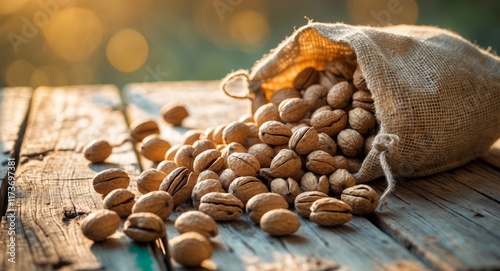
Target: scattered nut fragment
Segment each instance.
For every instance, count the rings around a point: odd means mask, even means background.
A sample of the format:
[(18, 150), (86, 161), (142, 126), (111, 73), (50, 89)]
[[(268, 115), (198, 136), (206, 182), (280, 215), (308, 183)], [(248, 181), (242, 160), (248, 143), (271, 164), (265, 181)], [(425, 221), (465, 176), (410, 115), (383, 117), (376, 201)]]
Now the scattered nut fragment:
[(214, 237), (218, 234), (218, 227), (214, 219), (210, 216), (200, 211), (189, 211), (181, 214), (175, 221), (174, 225), (176, 230), (181, 234), (188, 232), (196, 232), (201, 234), (207, 238)]
[(350, 157), (354, 157), (361, 153), (363, 149), (364, 142), (364, 138), (360, 133), (355, 130), (351, 129), (344, 129), (339, 133), (337, 137), (337, 141), (338, 145), (342, 151), (345, 155)]
[(173, 198), (168, 192), (162, 191), (154, 191), (143, 195), (137, 200), (132, 209), (132, 213), (147, 212), (155, 214), (159, 216), (163, 220), (165, 220), (172, 214), (174, 206)]
[(120, 224), (120, 216), (116, 212), (109, 210), (105, 209), (101, 209), (92, 212), (83, 219), (81, 223), (81, 228), (84, 235), (88, 238), (94, 241), (103, 241), (117, 230)]
[(330, 154), (321, 150), (317, 150), (312, 152), (307, 156), (306, 161), (306, 166), (308, 170), (314, 173), (321, 175), (327, 175), (333, 173), (337, 168), (336, 162)]
[(163, 106), (160, 110), (160, 114), (167, 123), (177, 126), (180, 126), (185, 118), (189, 116), (189, 114), (187, 110), (184, 105), (176, 103), (177, 104), (171, 104)]
[(166, 176), (160, 185), (159, 189), (168, 192), (173, 198), (175, 206), (185, 202), (189, 199), (193, 189), (196, 183), (196, 176), (185, 167), (178, 167)]
[(159, 190), (159, 187), (162, 182), (167, 175), (168, 174), (164, 172), (156, 169), (148, 169), (144, 171), (138, 176), (138, 177), (136, 181), (137, 185), (137, 187), (140, 193), (145, 194), (152, 191), (156, 191)]
[(126, 188), (129, 186), (130, 180), (128, 173), (124, 170), (120, 168), (111, 168), (102, 171), (95, 175), (93, 179), (93, 186), (95, 191), (101, 194), (105, 195), (111, 192), (115, 189), (122, 188)]
[(232, 194), (228, 193), (216, 192), (211, 192), (201, 197), (200, 201), (199, 210), (206, 214), (210, 215), (214, 219), (217, 221), (227, 221), (236, 219), (242, 215), (243, 211), (244, 205), (242, 201), (237, 198)]
[(258, 143), (248, 148), (248, 153), (254, 156), (258, 161), (261, 167), (265, 168), (269, 167), (274, 156), (274, 151), (272, 147), (264, 143)]
[(350, 173), (345, 169), (337, 169), (335, 172), (330, 175), (329, 180), (328, 178), (329, 182), (330, 189), (333, 195), (337, 197), (341, 195), (343, 190), (350, 187), (354, 186), (356, 181), (353, 175)]
[(209, 180), (204, 180), (200, 182), (197, 182), (192, 191), (191, 196), (192, 201), (195, 208), (198, 209), (200, 202), (201, 197), (208, 193), (213, 192), (221, 192), (223, 191), (222, 186), (220, 181), (216, 179), (207, 179)]
[(111, 155), (113, 147), (106, 140), (100, 139), (90, 141), (83, 149), (83, 152), (86, 159), (93, 163), (99, 163), (103, 162)]
[(146, 137), (149, 135), (156, 134), (160, 134), (160, 130), (158, 125), (157, 122), (151, 119), (139, 119), (135, 121), (130, 125), (131, 135), (131, 136), (135, 141), (140, 142)]
[(259, 161), (253, 155), (246, 153), (234, 153), (228, 156), (228, 166), (236, 175), (241, 176), (257, 176), (257, 173), (260, 168)]
[(271, 192), (278, 194), (284, 198), (287, 202), (288, 204), (292, 204), (299, 193), (300, 191), (298, 183), (292, 178), (286, 178), (286, 180), (282, 178), (277, 178), (270, 182), (270, 188)]
[(250, 176), (237, 177), (229, 186), (228, 192), (232, 194), (242, 201), (245, 205), (249, 199), (256, 195), (263, 193), (268, 192), (267, 187), (258, 179), (254, 177)]
[(164, 222), (160, 217), (155, 214), (147, 212), (140, 212), (138, 213), (134, 213), (130, 215), (124, 224), (123, 231), (127, 236), (136, 241), (145, 243), (153, 241), (159, 238), (162, 238), (166, 236), (166, 232)]
[(309, 191), (318, 191), (323, 193), (328, 194), (329, 190), (329, 188), (328, 177), (324, 175), (318, 177), (312, 172), (307, 172), (302, 176), (300, 184), (302, 191), (306, 192)]
[(299, 219), (296, 214), (286, 209), (276, 209), (269, 211), (263, 215), (260, 221), (260, 227), (266, 232), (272, 235), (277, 236), (282, 236), (289, 235), (295, 233), (299, 229), (300, 225)]
[(203, 261), (208, 259), (212, 256), (213, 248), (209, 240), (204, 236), (196, 232), (188, 232), (172, 238), (168, 241), (171, 247), (171, 254), (173, 259), (178, 263), (184, 266), (189, 267), (196, 267), (200, 266)]
[(288, 202), (280, 195), (275, 193), (269, 192), (264, 193), (258, 194), (249, 199), (246, 205), (246, 212), (251, 220), (256, 223), (259, 224), (262, 216), (267, 212), (274, 209), (288, 209)]
[(300, 157), (293, 151), (288, 149), (281, 149), (276, 155), (273, 159), (270, 166), (270, 174), (275, 178), (284, 178), (289, 177), (295, 174), (301, 168), (302, 164)]
[(319, 73), (315, 68), (311, 67), (308, 67), (299, 72), (295, 78), (293, 83), (295, 90), (299, 91), (305, 89), (314, 84), (316, 84), (319, 80)]
[(301, 193), (295, 198), (294, 204), (295, 208), (295, 209), (299, 215), (300, 215), (305, 218), (309, 218), (311, 212), (310, 208), (315, 201), (322, 198), (326, 198), (329, 196), (328, 195), (322, 192), (318, 191), (309, 191)]
[(260, 126), (259, 131), (259, 137), (262, 142), (271, 145), (282, 145), (287, 144), (292, 134), (291, 129), (284, 124), (278, 121), (267, 121)]
[(322, 226), (336, 226), (344, 224), (352, 219), (352, 210), (350, 206), (342, 201), (334, 198), (324, 198), (316, 200), (310, 207), (311, 212), (309, 218), (312, 221)]
[(146, 158), (154, 162), (159, 162), (163, 160), (167, 151), (171, 147), (170, 143), (156, 135), (149, 135), (143, 139), (141, 149), (141, 154)]
[(177, 166), (174, 161), (170, 160), (162, 160), (158, 165), (156, 169), (165, 173), (166, 174), (168, 174), (176, 168), (177, 168)]
[(130, 191), (126, 189), (120, 188), (114, 190), (107, 195), (103, 201), (103, 208), (116, 212), (120, 217), (125, 218), (132, 213), (132, 207), (135, 202), (135, 194)]
[(341, 200), (348, 204), (352, 209), (352, 213), (356, 215), (365, 215), (370, 213), (374, 211), (378, 204), (378, 195), (375, 190), (369, 186), (364, 184), (360, 184), (347, 188), (342, 191)]

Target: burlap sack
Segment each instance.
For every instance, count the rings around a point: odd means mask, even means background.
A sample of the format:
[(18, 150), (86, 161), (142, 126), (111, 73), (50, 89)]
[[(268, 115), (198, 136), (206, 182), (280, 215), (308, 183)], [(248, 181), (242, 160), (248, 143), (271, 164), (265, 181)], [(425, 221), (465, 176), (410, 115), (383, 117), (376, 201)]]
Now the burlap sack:
[(250, 96), (259, 104), (263, 102), (276, 90), (293, 86), (293, 79), (303, 68), (311, 66), (321, 71), (326, 62), (339, 58), (356, 59), (365, 77), (368, 88), (372, 91), (377, 118), (381, 128), (376, 137), (374, 147), (365, 159), (356, 177), (358, 182), (367, 182), (385, 175), (390, 183), (389, 192), (393, 186), (393, 175), (404, 177), (425, 176), (460, 166), (484, 153), (500, 136), (500, 58), (472, 44), (455, 33), (433, 27), (403, 25), (386, 27), (368, 27), (337, 24), (310, 23), (296, 31), (268, 55), (262, 58), (253, 68), (249, 76)]

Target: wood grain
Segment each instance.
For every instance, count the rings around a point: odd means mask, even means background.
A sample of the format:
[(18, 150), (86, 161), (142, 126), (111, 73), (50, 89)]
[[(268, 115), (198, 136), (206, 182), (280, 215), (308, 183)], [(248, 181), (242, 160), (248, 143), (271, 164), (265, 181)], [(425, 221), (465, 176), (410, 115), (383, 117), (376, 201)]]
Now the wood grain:
[[(119, 93), (114, 86), (81, 86), (58, 88), (39, 88), (35, 91), (24, 140), (20, 154), (20, 162), (16, 177), (16, 202), (7, 212), (15, 215), (16, 229), (16, 264), (8, 262), (6, 253), (0, 253), (1, 270), (100, 270), (104, 268), (108, 270), (131, 270), (149, 266), (151, 270), (161, 270), (146, 246), (139, 246), (118, 232), (105, 242), (95, 243), (83, 236), (79, 223), (86, 213), (102, 207), (102, 196), (97, 194), (92, 187), (92, 179), (96, 172), (113, 167), (122, 167), (135, 177), (139, 172), (139, 166), (131, 144), (127, 143), (113, 149), (113, 153), (105, 164), (91, 164), (85, 160), (81, 152), (85, 143), (95, 138), (105, 138), (112, 140), (128, 131), (122, 111)], [(3, 228), (0, 237), (3, 247), (8, 236)], [(132, 182), (131, 189), (135, 188)]]
[[(356, 217), (345, 226), (334, 228), (320, 227), (308, 220), (301, 219), (302, 225), (298, 232), (291, 236), (278, 238), (271, 236), (264, 232), (245, 215), (233, 222), (219, 223), (219, 235), (211, 241), (216, 248), (208, 269), (228, 270), (290, 270), (294, 267), (308, 264), (330, 264), (333, 270), (337, 268), (346, 268), (350, 270), (384, 270), (395, 267), (413, 267), (417, 270), (426, 270), (416, 257), (377, 228), (364, 217)], [(193, 128), (204, 128), (221, 124), (237, 119), (246, 112), (248, 104), (244, 102), (225, 97), (217, 90), (218, 82), (172, 82), (150, 86), (130, 85), (125, 88), (125, 94), (129, 103), (127, 113), (130, 120), (137, 119), (146, 116), (157, 118), (160, 106), (174, 100), (185, 103), (191, 114), (190, 119), (186, 119), (186, 126)], [(162, 133), (170, 141), (177, 143), (186, 130), (164, 125)], [(178, 235), (173, 225), (173, 221), (180, 213), (193, 208), (189, 206), (180, 206), (167, 224), (168, 238)], [(180, 270), (184, 270), (180, 266), (176, 266)]]
[(6, 209), (7, 190), (8, 182), (6, 181), (8, 168), (8, 158), (17, 158), (19, 146), (21, 142), (22, 133), (24, 133), (24, 126), (27, 115), (32, 92), (32, 88), (22, 87), (14, 87), (12, 88), (8, 88), (0, 89), (0, 162), (0, 201), (2, 206), (0, 209), (0, 217), (5, 213)]
[[(500, 234), (499, 230), (500, 220), (500, 192), (499, 188), (500, 172), (483, 163), (480, 159), (460, 168), (428, 177), (402, 181), (398, 182), (396, 190), (389, 198), (387, 207), (381, 212), (376, 213), (374, 221), (382, 230), (397, 240), (433, 268), (437, 270), (500, 270)], [(380, 182), (373, 183), (382, 191), (384, 184)]]

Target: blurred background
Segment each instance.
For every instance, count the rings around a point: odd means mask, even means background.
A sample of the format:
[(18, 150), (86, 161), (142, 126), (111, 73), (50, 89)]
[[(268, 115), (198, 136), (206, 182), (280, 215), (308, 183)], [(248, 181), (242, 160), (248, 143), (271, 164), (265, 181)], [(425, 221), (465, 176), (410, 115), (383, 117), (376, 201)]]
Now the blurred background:
[(201, 80), (220, 79), (230, 71), (242, 68), (250, 69), (254, 63), (276, 46), (295, 29), (307, 23), (306, 17), (317, 22), (342, 22), (350, 24), (386, 25), (399, 23), (434, 25), (455, 31), (483, 48), (488, 48), (495, 53), (500, 49), (500, 1), (488, 0), (463, 0), (443, 1), (421, 0), (327, 0), (304, 1), (224, 0), (85, 0), (0, 0), (0, 87), (11, 86), (69, 85), (80, 84), (114, 84), (121, 88), (125, 83), (182, 80)]

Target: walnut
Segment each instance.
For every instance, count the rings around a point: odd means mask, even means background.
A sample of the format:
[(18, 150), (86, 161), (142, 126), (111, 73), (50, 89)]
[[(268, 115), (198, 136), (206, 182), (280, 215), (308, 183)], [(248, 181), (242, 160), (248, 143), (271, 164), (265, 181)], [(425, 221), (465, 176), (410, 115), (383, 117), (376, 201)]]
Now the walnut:
[(356, 181), (353, 175), (350, 173), (345, 169), (338, 169), (333, 173), (331, 174), (328, 180), (329, 181), (330, 191), (331, 189), (333, 195), (337, 197), (341, 195), (343, 190), (350, 187), (354, 186)]
[(298, 183), (292, 178), (286, 178), (286, 180), (282, 178), (277, 178), (273, 180), (272, 180), (270, 184), (270, 188), (271, 192), (278, 194), (284, 198), (287, 202), (288, 204), (292, 204), (294, 202), (295, 198), (299, 193), (300, 191)]
[(109, 210), (105, 209), (101, 209), (92, 212), (82, 220), (81, 225), (81, 229), (84, 235), (88, 238), (94, 241), (104, 241), (107, 237), (111, 235), (119, 228), (120, 224), (120, 216), (116, 212)]
[(223, 131), (223, 141), (226, 145), (232, 142), (236, 142), (242, 144), (244, 143), (247, 137), (249, 131), (249, 127), (242, 122), (235, 121), (233, 122), (228, 123)]
[(159, 162), (164, 160), (165, 155), (168, 150), (171, 146), (169, 142), (162, 138), (157, 135), (149, 135), (143, 139), (141, 149), (141, 153), (145, 158), (150, 160), (154, 162)]
[(321, 192), (328, 195), (329, 189), (328, 177), (325, 175), (320, 176), (316, 176), (313, 172), (307, 172), (302, 176), (300, 184), (302, 191), (306, 192), (309, 191), (316, 191)]
[(311, 125), (316, 129), (318, 133), (325, 133), (330, 136), (334, 136), (338, 134), (342, 129), (344, 129), (347, 123), (347, 117), (346, 112), (340, 109), (336, 109), (332, 111), (327, 111), (327, 110), (320, 112), (314, 116), (311, 120)]
[(300, 157), (293, 151), (288, 149), (284, 149), (279, 151), (273, 159), (270, 166), (270, 174), (275, 178), (282, 178), (289, 177), (295, 174), (301, 168), (302, 164)]
[(309, 109), (308, 103), (303, 100), (304, 99), (298, 98), (288, 98), (281, 102), (278, 107), (280, 118), (285, 122), (295, 122), (299, 121), (304, 118), (307, 114)]
[(209, 180), (204, 180), (200, 182), (196, 183), (192, 191), (191, 196), (192, 201), (195, 208), (198, 208), (200, 203), (200, 199), (206, 194), (212, 192), (223, 192), (222, 185), (220, 181), (216, 179), (207, 179)]
[(140, 213), (134, 213), (129, 216), (125, 222), (123, 227), (123, 231), (127, 236), (136, 241), (145, 243), (154, 241), (159, 238), (162, 238), (166, 236), (166, 231), (164, 223), (162, 219), (158, 216), (152, 213), (138, 212)]
[(83, 152), (86, 159), (93, 163), (99, 163), (103, 162), (111, 155), (113, 147), (108, 142), (108, 141), (100, 139), (101, 140), (93, 140), (88, 143), (83, 149)]
[(348, 122), (351, 128), (359, 132), (360, 134), (364, 135), (368, 134), (372, 132), (376, 124), (376, 121), (374, 115), (368, 111), (362, 108), (355, 108), (348, 112)]
[(291, 137), (288, 143), (288, 147), (299, 155), (306, 155), (315, 149), (319, 141), (319, 137), (317, 131), (312, 127), (306, 127), (301, 128), (294, 132)]
[(244, 206), (243, 202), (236, 197), (232, 194), (228, 193), (214, 192), (210, 192), (201, 197), (200, 201), (199, 210), (209, 215), (217, 221), (227, 221), (236, 219), (242, 215)]
[(213, 252), (213, 248), (210, 242), (206, 237), (199, 233), (195, 232), (188, 232), (170, 239), (169, 243), (170, 245), (172, 258), (178, 263), (184, 266), (189, 267), (196, 267), (200, 266), (202, 262), (208, 259), (212, 256)]
[(219, 176), (222, 186), (224, 190), (228, 191), (230, 184), (238, 177), (230, 168), (226, 168)]
[(173, 197), (174, 203), (176, 206), (187, 201), (190, 197), (192, 190), (196, 183), (196, 178), (193, 173), (189, 171), (186, 167), (178, 167), (166, 176), (160, 185), (159, 189), (168, 192)]
[(321, 73), (320, 71), (319, 84), (323, 86), (327, 89), (329, 89), (339, 82), (337, 79), (331, 72), (327, 71), (322, 71)]
[(177, 152), (179, 149), (180, 148), (186, 145), (177, 144), (176, 145), (172, 145), (169, 149), (165, 154), (164, 160), (169, 160), (174, 161), (175, 156)]
[(174, 170), (177, 166), (174, 161), (168, 160), (163, 160), (158, 164), (156, 169), (165, 173), (166, 174), (167, 174)]
[(333, 156), (336, 154), (337, 149), (337, 145), (333, 138), (331, 138), (328, 134), (324, 133), (318, 133), (318, 142), (314, 149), (315, 150), (321, 150), (326, 152)]
[(254, 177), (248, 176), (239, 177), (234, 180), (230, 185), (228, 191), (239, 199), (245, 204), (247, 203), (249, 199), (256, 195), (263, 193), (268, 192), (267, 187), (258, 179)]
[(111, 192), (115, 189), (122, 188), (127, 188), (130, 183), (130, 178), (125, 170), (118, 168), (110, 168), (97, 173), (93, 178), (93, 184), (94, 190), (98, 193), (105, 195)]
[[(191, 145), (196, 141), (200, 139), (200, 137), (204, 132), (204, 130), (197, 129), (193, 129), (188, 131), (182, 136), (182, 145)], [(206, 139), (205, 137), (204, 139)]]
[(319, 150), (310, 153), (307, 157), (306, 162), (306, 166), (308, 170), (314, 173), (322, 175), (327, 175), (335, 171), (337, 168), (336, 162), (331, 155), (326, 152)]
[(182, 145), (177, 151), (173, 160), (175, 160), (174, 161), (178, 167), (186, 167), (189, 171), (193, 171), (194, 170), (193, 166), (195, 157), (194, 152), (195, 152), (195, 148), (191, 146), (187, 145)]
[(223, 132), (226, 126), (226, 124), (222, 124), (217, 126), (216, 126), (213, 131), (211, 140), (216, 144), (222, 144), (224, 143), (223, 136)]
[(327, 101), (327, 97), (329, 89), (324, 87), (324, 86), (317, 84), (313, 85), (312, 85), (306, 89), (303, 95), (302, 99), (309, 104), (309, 110), (312, 112), (317, 109), (323, 106), (328, 105)]
[(220, 182), (220, 178), (219, 176), (216, 172), (209, 170), (205, 170), (203, 171), (198, 174), (197, 180), (197, 184), (198, 183), (205, 180), (212, 179), (219, 180)]
[(281, 121), (280, 115), (279, 114), (278, 105), (276, 105), (272, 103), (268, 103), (259, 107), (256, 111), (254, 115), (254, 119), (256, 124), (260, 127), (265, 122), (274, 120), (275, 121)]
[(346, 158), (348, 165), (348, 166), (347, 170), (351, 173), (357, 173), (360, 169), (362, 164), (362, 160), (357, 158), (353, 158), (347, 157), (349, 158)]
[(175, 221), (174, 226), (177, 231), (181, 234), (188, 232), (196, 232), (203, 235), (207, 238), (214, 237), (218, 234), (218, 227), (214, 219), (208, 215), (200, 211), (188, 211), (181, 214)]
[(309, 218), (311, 212), (310, 208), (315, 201), (322, 198), (327, 198), (328, 196), (327, 194), (319, 191), (305, 191), (307, 192), (300, 193), (295, 199), (294, 203), (295, 209), (299, 215), (303, 216), (301, 217)]
[(355, 130), (351, 129), (344, 129), (339, 133), (337, 137), (337, 141), (338, 145), (342, 151), (345, 155), (350, 157), (354, 157), (358, 155), (362, 152), (364, 143), (364, 138), (360, 133)]
[(256, 223), (259, 224), (261, 217), (267, 212), (274, 209), (287, 209), (288, 205), (287, 201), (280, 195), (275, 193), (269, 192), (258, 194), (249, 199), (246, 205), (246, 212), (251, 220)]
[(243, 145), (246, 148), (248, 148), (254, 145), (262, 142), (259, 137), (259, 127), (254, 123), (247, 123), (249, 122), (245, 123), (248, 127), (249, 129), (247, 137)]
[(156, 134), (160, 134), (160, 130), (158, 125), (157, 122), (151, 119), (139, 119), (135, 121), (130, 125), (130, 132), (132, 139), (136, 141), (136, 142), (140, 142), (146, 137), (149, 135)]
[(268, 233), (275, 236), (283, 236), (292, 234), (298, 230), (300, 226), (300, 221), (297, 216), (289, 210), (285, 209), (276, 209), (268, 212), (263, 215), (260, 222), (260, 225), (263, 230)]
[(378, 204), (378, 196), (376, 192), (369, 185), (360, 184), (345, 189), (342, 193), (341, 198), (344, 202), (351, 206), (353, 214), (358, 215), (365, 215), (370, 213), (374, 211)]
[(300, 92), (292, 88), (285, 88), (277, 91), (272, 94), (269, 101), (274, 104), (277, 105), (278, 105), (284, 100), (290, 98), (302, 98)]
[(236, 153), (246, 153), (247, 151), (247, 149), (241, 144), (236, 142), (232, 142), (224, 147), (221, 152), (223, 154), (221, 155), (225, 162), (225, 167), (228, 167), (228, 158), (231, 154)]
[(311, 211), (309, 218), (312, 221), (322, 226), (336, 226), (344, 224), (352, 219), (352, 210), (350, 206), (342, 201), (334, 198), (330, 198), (322, 198), (317, 200), (312, 204), (310, 209)]
[(161, 108), (160, 113), (160, 114), (167, 123), (177, 126), (180, 126), (185, 118), (189, 116), (189, 114), (187, 110), (184, 105), (177, 103), (174, 104), (166, 105)]
[(223, 170), (224, 168), (224, 160), (221, 156), (221, 152), (219, 150), (215, 149), (209, 149), (205, 151), (204, 151), (197, 156), (194, 160), (193, 165), (194, 172), (198, 174), (205, 170), (211, 170), (215, 172), (219, 172)]
[(262, 142), (271, 145), (282, 145), (287, 144), (292, 134), (291, 130), (284, 124), (280, 122), (276, 121), (267, 121), (260, 126), (259, 131), (259, 137)]
[(336, 155), (332, 157), (336, 160), (337, 165), (337, 169), (344, 169), (348, 170), (349, 168), (349, 162), (346, 157), (345, 157), (341, 155)]
[(168, 192), (162, 191), (154, 191), (143, 195), (137, 200), (132, 209), (132, 213), (149, 212), (157, 215), (163, 220), (167, 219), (171, 215), (173, 211), (174, 205), (174, 200), (172, 196)]
[(271, 162), (275, 154), (273, 148), (268, 145), (264, 143), (259, 143), (252, 146), (248, 149), (248, 153), (252, 155), (259, 161), (260, 167), (266, 168), (270, 167)]
[(364, 149), (364, 153), (366, 157), (370, 151), (371, 151), (373, 143), (375, 136), (373, 135), (371, 135), (365, 138)]
[(343, 77), (344, 79), (348, 81), (352, 80), (352, 78), (354, 71), (356, 67), (352, 65), (347, 61), (343, 59), (340, 59), (326, 63), (325, 68), (325, 70), (330, 72), (335, 75)]
[(192, 146), (195, 150), (193, 152), (193, 156), (195, 157), (199, 155), (201, 153), (207, 150), (214, 149), (216, 149), (216, 147), (213, 141), (206, 139), (202, 139), (194, 142), (193, 142)]
[(338, 83), (331, 88), (328, 92), (327, 99), (328, 104), (334, 109), (340, 109), (346, 107), (351, 99), (353, 94), (353, 87), (350, 82), (344, 81), (339, 83)]
[(297, 75), (294, 80), (294, 88), (299, 91), (303, 90), (312, 85), (317, 83), (319, 79), (319, 73), (317, 70), (312, 67), (307, 67), (297, 74)]
[(352, 104), (353, 107), (355, 108), (359, 107), (367, 110), (373, 113), (375, 109), (373, 103), (374, 102), (371, 93), (368, 91), (363, 91), (359, 90), (359, 91), (354, 92), (352, 99), (353, 99)]
[(257, 173), (260, 168), (260, 165), (257, 159), (253, 155), (246, 153), (232, 153), (228, 158), (228, 166), (236, 175), (241, 176), (257, 176)]
[(359, 66), (359, 64), (356, 68), (356, 69), (353, 74), (353, 83), (355, 87), (359, 90), (363, 91), (366, 90), (366, 82), (363, 74)]
[(126, 189), (120, 188), (114, 190), (105, 197), (103, 201), (103, 208), (116, 212), (120, 217), (125, 218), (132, 213), (132, 207), (135, 202), (135, 194), (130, 191)]
[(138, 177), (136, 181), (137, 185), (137, 187), (140, 193), (145, 194), (152, 191), (156, 191), (158, 190), (160, 185), (164, 179), (167, 175), (168, 174), (164, 172), (156, 169), (148, 169), (144, 171), (138, 176)]

